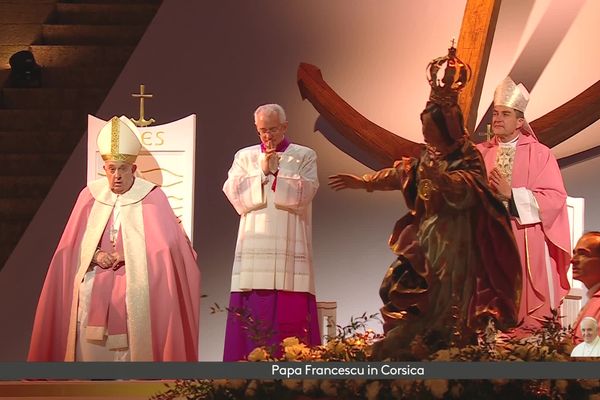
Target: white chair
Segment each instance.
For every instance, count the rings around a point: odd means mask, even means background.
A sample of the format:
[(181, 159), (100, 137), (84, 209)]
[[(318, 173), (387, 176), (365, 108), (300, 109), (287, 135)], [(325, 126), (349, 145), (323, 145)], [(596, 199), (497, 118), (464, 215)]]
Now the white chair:
[[(563, 326), (573, 325), (576, 319), (580, 309), (584, 306), (586, 300), (585, 295), (587, 290), (581, 282), (573, 279), (571, 268), (569, 268), (567, 275), (571, 288), (562, 305), (560, 311), (563, 316), (562, 322)], [(577, 241), (584, 232), (584, 198), (577, 198), (567, 197), (567, 207), (569, 220), (571, 244), (573, 249)]]

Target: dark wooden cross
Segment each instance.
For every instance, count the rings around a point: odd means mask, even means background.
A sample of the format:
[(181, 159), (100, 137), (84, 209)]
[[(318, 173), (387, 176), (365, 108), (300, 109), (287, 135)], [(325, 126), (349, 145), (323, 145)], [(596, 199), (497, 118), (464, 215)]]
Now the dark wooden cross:
[[(298, 69), (298, 84), (302, 96), (310, 101), (319, 113), (341, 134), (361, 149), (372, 156), (383, 165), (389, 166), (403, 156), (418, 157), (423, 145), (406, 139), (383, 128), (368, 120), (341, 98), (324, 80), (319, 69), (313, 65), (301, 63)], [(471, 81), (461, 93), (459, 100), (469, 132), (474, 132), (476, 117), (500, 6), (500, 0), (467, 0), (457, 48), (458, 57), (471, 66), (472, 74)], [(530, 123), (540, 141), (549, 147), (553, 147), (573, 136), (600, 118), (600, 80), (566, 103)], [(578, 154), (584, 156), (593, 156), (600, 153), (600, 145)], [(358, 159), (362, 164), (368, 164), (364, 160)], [(577, 160), (577, 155), (568, 157)]]

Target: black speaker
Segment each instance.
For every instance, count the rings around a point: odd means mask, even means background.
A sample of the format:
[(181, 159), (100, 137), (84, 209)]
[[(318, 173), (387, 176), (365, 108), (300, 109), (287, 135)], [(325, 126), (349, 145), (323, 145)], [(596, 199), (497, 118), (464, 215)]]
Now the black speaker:
[(30, 51), (23, 50), (25, 51), (20, 51), (12, 55), (9, 60), (11, 70), (9, 78), (10, 86), (20, 88), (34, 88), (41, 87), (42, 84), (41, 79), (41, 67), (37, 64), (33, 55)]

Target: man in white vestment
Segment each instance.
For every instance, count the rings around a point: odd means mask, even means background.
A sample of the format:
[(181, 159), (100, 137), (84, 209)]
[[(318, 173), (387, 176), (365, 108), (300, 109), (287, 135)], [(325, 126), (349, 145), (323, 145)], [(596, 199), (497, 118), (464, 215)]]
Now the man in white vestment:
[(581, 330), (581, 334), (584, 340), (584, 341), (576, 346), (571, 353), (571, 357), (600, 357), (600, 339), (598, 336), (598, 322), (593, 317), (584, 317), (580, 324)]
[(288, 124), (283, 108), (276, 104), (266, 104), (257, 108), (254, 114), (254, 121), (261, 143), (239, 150), (236, 154), (223, 189), (227, 197), (240, 216), (240, 222), (235, 253), (231, 285), (231, 295), (225, 341), (224, 361), (235, 361), (243, 359), (256, 347), (269, 345), (277, 356), (281, 340), (294, 335), (302, 342), (315, 345), (320, 343), (313, 276), (311, 203), (319, 185), (317, 173), (316, 154), (312, 149), (290, 142), (285, 136)]

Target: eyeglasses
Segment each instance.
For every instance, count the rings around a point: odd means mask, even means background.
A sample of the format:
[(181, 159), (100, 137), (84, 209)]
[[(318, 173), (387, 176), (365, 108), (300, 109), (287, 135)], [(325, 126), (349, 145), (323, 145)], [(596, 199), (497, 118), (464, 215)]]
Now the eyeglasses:
[(265, 128), (261, 128), (257, 129), (259, 134), (262, 135), (267, 134), (267, 133), (271, 134), (279, 132), (281, 125), (279, 125), (275, 127)]

